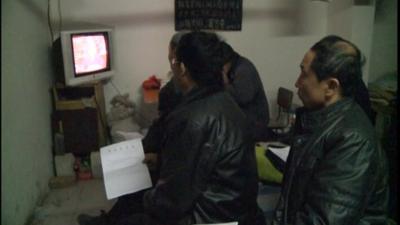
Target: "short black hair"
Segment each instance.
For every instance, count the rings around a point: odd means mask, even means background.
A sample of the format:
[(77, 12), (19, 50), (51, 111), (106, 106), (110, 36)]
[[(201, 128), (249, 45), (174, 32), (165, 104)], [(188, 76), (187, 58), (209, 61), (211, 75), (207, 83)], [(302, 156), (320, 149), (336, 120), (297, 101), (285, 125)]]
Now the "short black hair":
[(362, 67), (364, 63), (364, 60), (359, 49), (353, 43), (335, 35), (330, 35), (325, 37), (312, 46), (311, 50), (315, 53), (315, 57), (311, 64), (311, 68), (316, 74), (319, 81), (332, 77), (334, 77), (338, 79), (342, 88), (342, 92), (343, 96), (352, 96), (354, 92), (354, 89), (362, 79)]
[(223, 61), (221, 55), (221, 41), (215, 33), (199, 31), (193, 31), (182, 36), (179, 43), (176, 54), (177, 60), (183, 63), (194, 81), (200, 86), (209, 86), (216, 85), (222, 87), (223, 83), (222, 78)]
[(234, 60), (237, 56), (238, 55), (229, 44), (224, 41), (222, 42), (221, 43), (221, 52), (223, 63), (225, 64)]
[(181, 31), (180, 32), (176, 32), (171, 38), (170, 43), (169, 43), (171, 48), (174, 49), (176, 49), (182, 36), (187, 33), (189, 32)]

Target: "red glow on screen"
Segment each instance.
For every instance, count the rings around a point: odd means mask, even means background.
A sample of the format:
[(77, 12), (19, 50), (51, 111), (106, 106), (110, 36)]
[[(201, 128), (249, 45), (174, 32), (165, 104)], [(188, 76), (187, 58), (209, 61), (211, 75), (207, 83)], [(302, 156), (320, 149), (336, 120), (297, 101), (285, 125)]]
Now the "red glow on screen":
[(72, 38), (73, 54), (74, 60), (75, 74), (78, 75), (87, 73), (106, 69), (108, 65), (108, 58), (107, 45), (105, 37), (102, 33), (97, 35), (81, 35), (73, 36)]

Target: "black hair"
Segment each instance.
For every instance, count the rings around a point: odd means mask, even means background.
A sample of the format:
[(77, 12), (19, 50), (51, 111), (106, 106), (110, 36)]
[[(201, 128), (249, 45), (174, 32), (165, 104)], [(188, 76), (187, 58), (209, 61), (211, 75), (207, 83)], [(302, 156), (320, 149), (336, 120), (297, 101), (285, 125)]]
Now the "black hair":
[(171, 38), (170, 43), (169, 43), (171, 48), (174, 49), (176, 49), (182, 36), (187, 33), (189, 32), (182, 31), (180, 32), (176, 32)]
[(354, 93), (354, 89), (362, 79), (362, 68), (364, 61), (362, 58), (360, 50), (352, 43), (338, 36), (331, 35), (322, 39), (311, 47), (311, 50), (315, 53), (315, 57), (311, 64), (311, 68), (316, 74), (319, 81), (323, 80), (333, 76), (339, 80), (342, 90), (342, 94), (345, 96), (352, 96)]
[(223, 63), (226, 64), (226, 63), (234, 61), (235, 59), (238, 55), (229, 44), (224, 41), (222, 42), (221, 43), (221, 52)]
[(190, 74), (192, 79), (200, 86), (211, 86), (215, 85), (221, 87), (223, 86), (222, 74), (223, 61), (221, 55), (221, 42), (217, 35), (214, 33), (199, 31), (193, 31), (182, 36), (179, 43), (176, 54), (177, 60), (183, 63)]
[(332, 77), (337, 78), (341, 86), (343, 96), (353, 97), (357, 103), (361, 106), (370, 119), (372, 123), (374, 123), (375, 117), (370, 102), (368, 90), (362, 79), (362, 67), (365, 63), (365, 59), (362, 55), (360, 50), (353, 43), (338, 36), (330, 35), (325, 37), (311, 47), (311, 50), (316, 54), (311, 64), (311, 68), (316, 74), (318, 80), (320, 81)]

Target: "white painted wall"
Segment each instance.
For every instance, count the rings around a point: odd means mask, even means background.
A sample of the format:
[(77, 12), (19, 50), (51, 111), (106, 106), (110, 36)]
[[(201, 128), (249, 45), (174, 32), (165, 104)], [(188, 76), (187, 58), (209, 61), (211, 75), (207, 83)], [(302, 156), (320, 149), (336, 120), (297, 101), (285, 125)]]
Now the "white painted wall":
[(354, 6), (354, 0), (343, 0), (339, 1), (332, 1), (329, 5), (328, 11), (328, 15), (327, 34), (335, 34), (341, 36), (357, 45), (360, 50), (366, 58), (366, 63), (363, 68), (363, 80), (367, 83), (369, 78), (370, 56), (372, 42), (373, 30), (374, 15), (375, 7), (373, 4), (369, 5), (358, 6)]
[[(299, 72), (299, 64), (306, 50), (316, 41), (326, 34), (327, 10), (328, 3), (305, 0), (294, 1), (290, 0), (254, 0), (243, 2), (243, 17), (242, 32), (217, 32), (222, 36), (241, 54), (253, 61), (260, 73), (271, 107), (271, 115), (275, 114), (276, 93), (280, 85), (295, 90), (294, 83)], [(153, 73), (165, 79), (169, 68), (167, 57), (167, 48), (169, 40), (174, 32), (174, 0), (157, 0), (135, 1), (120, 0), (114, 1), (100, 0), (93, 2), (78, 0), (62, 1), (61, 7), (63, 24), (69, 21), (79, 21), (97, 23), (115, 26), (115, 38), (118, 72), (113, 78), (113, 82), (121, 92), (128, 92), (138, 104), (141, 97), (140, 86), (143, 80)], [(108, 102), (116, 93), (112, 85), (108, 84), (105, 87), (105, 97)], [(56, 25), (58, 20), (54, 10), (53, 19)], [(52, 0), (54, 9), (58, 1)], [(295, 101), (301, 103), (296, 96)], [(111, 106), (107, 104), (107, 110)]]
[[(244, 7), (242, 28), (242, 32), (219, 32), (234, 48), (238, 52), (252, 61), (259, 71), (270, 106), (271, 115), (274, 119), (277, 112), (276, 103), (276, 97), (279, 86), (285, 87), (296, 92), (294, 84), (299, 74), (299, 66), (304, 54), (310, 47), (314, 43), (326, 34), (326, 18), (327, 4), (323, 2), (311, 2), (307, 0), (291, 1), (269, 1), (259, 0), (257, 1), (244, 1)], [(296, 94), (294, 100), (297, 104), (301, 104)]]
[[(354, 6), (352, 0), (344, 0), (331, 2), (303, 0), (254, 0), (250, 1), (243, 1), (243, 16), (242, 31), (217, 32), (222, 36), (241, 54), (249, 58), (257, 67), (262, 79), (270, 105), (272, 118), (276, 113), (276, 95), (278, 88), (282, 86), (296, 91), (294, 84), (299, 72), (299, 64), (304, 54), (311, 45), (327, 34), (338, 34), (355, 42), (369, 57), (372, 32), (373, 10), (375, 6)], [(174, 32), (174, 0), (157, 0), (135, 1), (120, 0), (116, 1), (100, 0), (92, 3), (87, 1), (77, 0), (62, 2), (61, 9), (64, 23), (72, 20), (79, 21), (105, 24), (115, 26), (115, 38), (118, 72), (113, 79), (114, 84), (123, 92), (129, 92), (134, 101), (140, 104), (141, 94), (140, 86), (143, 80), (153, 73), (164, 79), (169, 68), (167, 60), (167, 47), (169, 39)], [(106, 84), (105, 89), (106, 101), (109, 101), (117, 93), (111, 84)], [(294, 101), (298, 104), (302, 104), (296, 95)], [(111, 106), (107, 104), (106, 108), (107, 112)], [(53, 17), (54, 21), (57, 22), (57, 17)], [(366, 66), (368, 72), (369, 60)], [(369, 76), (366, 72), (365, 79)], [(53, 0), (53, 6), (57, 2)]]
[(370, 77), (369, 82), (373, 82), (378, 78), (389, 73), (393, 73), (397, 74), (398, 68), (398, 22), (397, 18), (398, 18), (397, 8), (398, 4), (398, 0), (379, 0), (377, 3), (377, 8), (375, 18), (373, 36), (371, 53), (370, 60), (371, 64), (369, 73)]
[(2, 171), (1, 182), (1, 225), (23, 225), (33, 212), (34, 207), (48, 190), (48, 180), (53, 175), (50, 122), (51, 102), (49, 90), (52, 80), (50, 57), (50, 37), (47, 26), (46, 15), (46, 0), (33, 0), (29, 1), (15, 0), (3, 0), (1, 4), (2, 8), (2, 37), (1, 100), (2, 111), (1, 116), (1, 140), (1, 167)]

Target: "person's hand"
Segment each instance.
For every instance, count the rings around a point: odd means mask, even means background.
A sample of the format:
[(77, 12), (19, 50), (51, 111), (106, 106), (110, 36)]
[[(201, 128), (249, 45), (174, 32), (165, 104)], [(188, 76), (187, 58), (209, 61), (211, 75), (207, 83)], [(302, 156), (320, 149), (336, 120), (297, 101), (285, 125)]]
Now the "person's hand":
[(143, 162), (144, 163), (148, 166), (149, 170), (152, 170), (153, 171), (157, 169), (158, 159), (158, 154), (156, 153), (145, 153), (145, 156)]

